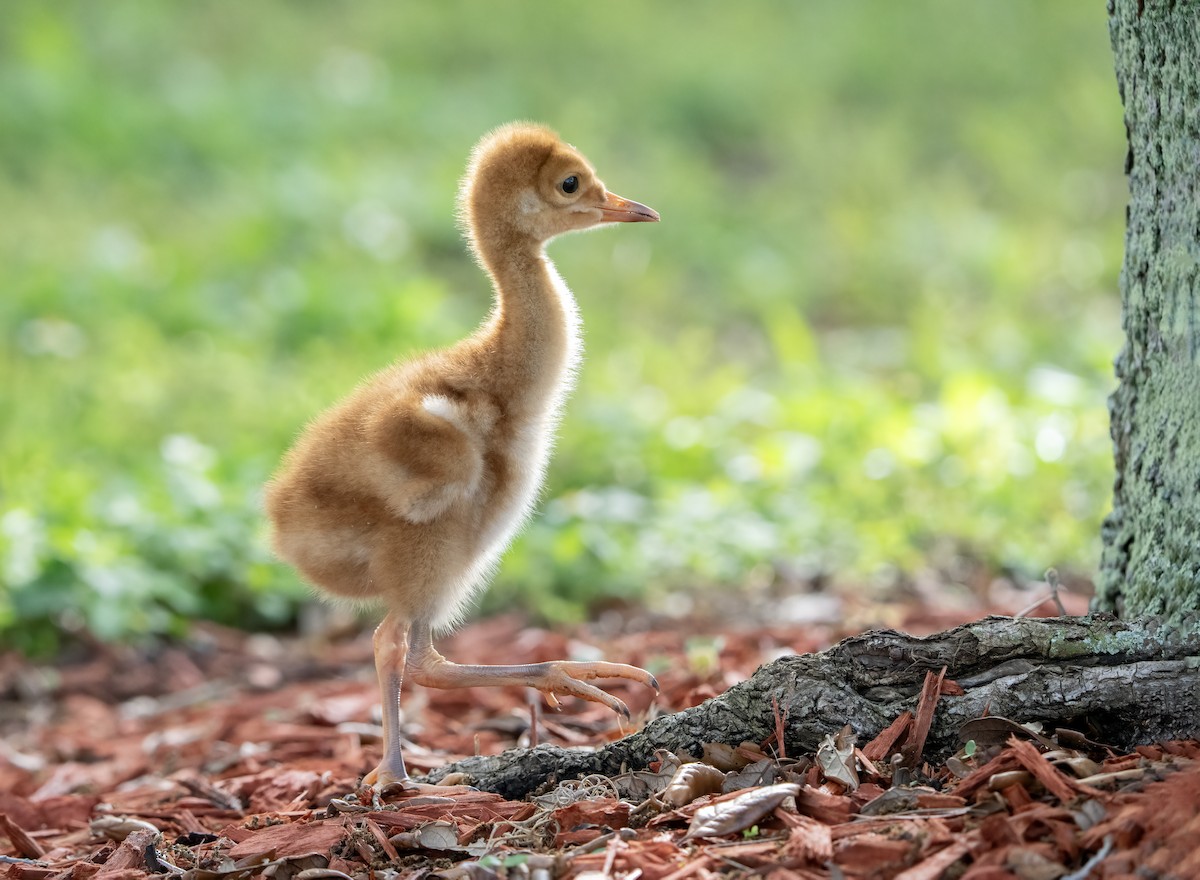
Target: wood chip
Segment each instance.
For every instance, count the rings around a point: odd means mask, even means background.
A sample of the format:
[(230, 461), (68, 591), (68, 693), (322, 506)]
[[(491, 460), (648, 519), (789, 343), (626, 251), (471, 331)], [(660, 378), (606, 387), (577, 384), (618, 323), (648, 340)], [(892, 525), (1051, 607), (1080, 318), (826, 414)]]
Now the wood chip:
[(987, 786), (992, 776), (999, 773), (1015, 769), (1018, 765), (1015, 755), (1010, 751), (1006, 750), (978, 768), (962, 779), (952, 790), (956, 794), (968, 799), (978, 790)]
[(257, 831), (239, 843), (228, 852), (228, 856), (237, 861), (259, 858), (291, 858), (315, 854), (328, 855), (329, 850), (346, 839), (349, 833), (341, 819), (320, 822), (279, 824)]
[(377, 823), (368, 817), (365, 821), (365, 825), (387, 857), (393, 862), (397, 861), (399, 857), (397, 850)]
[(789, 833), (787, 842), (783, 845), (783, 852), (791, 860), (806, 861), (822, 864), (833, 858), (833, 843), (831, 827), (807, 816), (776, 810), (775, 815), (788, 827)]
[(144, 877), (148, 872), (146, 860), (146, 851), (158, 838), (158, 833), (142, 829), (130, 833), (112, 855), (107, 860), (99, 872), (95, 874), (93, 880), (122, 880), (130, 876)]
[[(706, 880), (749, 870), (770, 880), (821, 880), (840, 870), (844, 876), (925, 880), (962, 870), (972, 880), (990, 880), (1090, 863), (1114, 877), (1144, 869), (1200, 878), (1200, 769), (1188, 764), (1200, 755), (1198, 742), (1160, 743), (1120, 757), (1091, 744), (1074, 745), (1102, 764), (1094, 769), (1060, 739), (1049, 753), (1023, 733), (1011, 744), (1014, 721), (987, 720), (976, 729), (1002, 733), (997, 757), (972, 770), (979, 758), (923, 769), (946, 788), (890, 784), (891, 758), (902, 745), (920, 761), (918, 729), (956, 689), (952, 681), (929, 674), (913, 711), (902, 713), (855, 756), (863, 782), (852, 795), (824, 779), (810, 752), (781, 763), (753, 743), (709, 749), (710, 759), (740, 771), (724, 775), (723, 795), (629, 824), (629, 804), (604, 796), (571, 804), (518, 802), (464, 788), (389, 796), (382, 805), (356, 783), (380, 758), (381, 745), (365, 711), (379, 699), (369, 675), (353, 680), (337, 672), (371, 666), (371, 639), (366, 635), (350, 650), (344, 640), (325, 646), (335, 665), (297, 678), (287, 666), (278, 691), (246, 694), (227, 684), (174, 701), (167, 690), (126, 712), (96, 696), (113, 677), (108, 660), (95, 666), (78, 692), (54, 703), (58, 719), (15, 734), (11, 750), (0, 757), (0, 877), (31, 880), (146, 880), (151, 870), (193, 869), (197, 880), (223, 880), (218, 865), (240, 864), (238, 880), (264, 868), (302, 880), (338, 880), (366, 876), (386, 862), (406, 877), (428, 871), (437, 860), (460, 861), (457, 876), (464, 877), (483, 846), (530, 876)], [(481, 727), (487, 719), (505, 717), (521, 694), (514, 689), (409, 693), (405, 707), (414, 722), (404, 731), (416, 740), (406, 753), (413, 768), (438, 767), (452, 754), (501, 750), (521, 732)], [(449, 651), (465, 662), (537, 662), (563, 655), (566, 642), (509, 624), (494, 639), (465, 634)], [(800, 782), (813, 783), (758, 818), (742, 812), (728, 828), (759, 825), (756, 833), (684, 839), (688, 824), (707, 807), (736, 803), (775, 781)], [(544, 725), (543, 736), (598, 745), (618, 732), (602, 707), (581, 707), (579, 714)], [(797, 636), (729, 633), (722, 659), (726, 676), (751, 674), (764, 646), (796, 644)], [(663, 672), (660, 705), (675, 711), (685, 695), (725, 688), (719, 676), (704, 680), (678, 663)], [(639, 663), (649, 655), (682, 657), (684, 633), (649, 632), (635, 636), (611, 653)], [(664, 752), (662, 775), (635, 766), (612, 783), (644, 776), (645, 814), (655, 812), (649, 799), (684, 761)], [(125, 842), (90, 835), (90, 819), (130, 817)], [(534, 841), (577, 849), (552, 856), (528, 853)], [(230, 633), (217, 639), (232, 652), (245, 645), (244, 635)], [(533, 656), (513, 657), (515, 643), (529, 637)]]
[(863, 754), (869, 759), (876, 762), (883, 761), (891, 755), (896, 744), (901, 741), (908, 732), (913, 722), (913, 715), (911, 711), (905, 710), (886, 728), (882, 731), (862, 749)]
[(834, 863), (845, 872), (866, 875), (874, 874), (882, 865), (903, 864), (913, 854), (916, 844), (909, 841), (893, 839), (879, 834), (868, 833), (839, 841), (834, 844)]
[(926, 858), (919, 863), (895, 875), (894, 880), (938, 880), (943, 877), (946, 870), (968, 855), (977, 838), (974, 834), (951, 843), (933, 855)]
[(798, 812), (829, 824), (835, 825), (849, 821), (853, 811), (853, 802), (850, 797), (842, 795), (834, 795), (806, 786), (796, 795), (795, 800)]
[(7, 836), (18, 853), (25, 858), (36, 859), (40, 858), (45, 854), (45, 850), (30, 836), (28, 832), (6, 813), (0, 813), (0, 834)]
[(906, 767), (916, 768), (921, 760), (926, 740), (931, 726), (939, 698), (942, 682), (947, 671), (945, 666), (936, 674), (931, 671), (927, 672), (918, 702), (912, 730), (909, 739), (902, 751)]
[(1044, 758), (1031, 743), (1013, 736), (1009, 741), (1009, 746), (1018, 762), (1034, 776), (1049, 791), (1062, 802), (1069, 802), (1080, 794), (1099, 795), (1099, 791), (1088, 787), (1069, 777)]
[(944, 679), (941, 684), (939, 690), (940, 696), (964, 696), (966, 692), (962, 686), (952, 679)]
[(584, 825), (596, 826), (605, 829), (616, 829), (626, 827), (629, 822), (629, 817), (632, 809), (630, 804), (613, 798), (580, 800), (567, 806), (554, 810), (551, 816), (561, 830), (567, 832)]

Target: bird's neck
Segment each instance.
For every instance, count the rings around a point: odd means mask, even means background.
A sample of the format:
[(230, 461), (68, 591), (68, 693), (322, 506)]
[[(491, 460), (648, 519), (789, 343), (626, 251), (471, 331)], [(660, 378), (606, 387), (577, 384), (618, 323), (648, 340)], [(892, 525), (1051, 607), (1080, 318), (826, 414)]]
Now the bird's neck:
[(491, 316), (478, 333), (487, 368), (493, 372), (488, 381), (497, 385), (497, 391), (511, 404), (534, 412), (554, 410), (570, 388), (581, 351), (580, 324), (575, 299), (538, 242), (519, 242), (491, 250), (480, 248), (481, 259), (494, 284), (495, 302)]

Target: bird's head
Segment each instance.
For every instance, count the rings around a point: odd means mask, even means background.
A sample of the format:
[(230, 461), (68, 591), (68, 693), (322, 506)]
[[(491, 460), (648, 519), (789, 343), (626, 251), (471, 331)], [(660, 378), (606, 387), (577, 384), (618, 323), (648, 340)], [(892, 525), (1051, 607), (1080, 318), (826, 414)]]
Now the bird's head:
[(481, 246), (494, 237), (519, 237), (541, 244), (562, 233), (590, 228), (604, 223), (659, 221), (659, 215), (653, 209), (609, 192), (585, 157), (546, 127), (514, 122), (487, 134), (474, 149), (460, 193), (460, 216), (469, 236)]

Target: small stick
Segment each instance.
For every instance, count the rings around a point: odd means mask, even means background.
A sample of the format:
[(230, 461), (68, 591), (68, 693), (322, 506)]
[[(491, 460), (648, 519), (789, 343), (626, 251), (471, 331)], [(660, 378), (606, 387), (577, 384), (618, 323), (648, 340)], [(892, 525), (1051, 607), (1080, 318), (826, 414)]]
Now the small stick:
[(1040, 606), (1048, 599), (1053, 600), (1061, 617), (1067, 616), (1066, 610), (1059, 596), (1061, 585), (1056, 568), (1049, 568), (1045, 574), (1045, 580), (1050, 588), (1050, 595), (1041, 597), (1015, 614), (1014, 618), (1022, 618)]
[(778, 756), (778, 760), (785, 760), (786, 758), (784, 719), (781, 713), (777, 697), (773, 694), (772, 699), (772, 705), (775, 723), (775, 737), (777, 742)]
[(1045, 578), (1051, 590), (1052, 598), (1056, 605), (1060, 616), (1064, 617), (1067, 616), (1067, 612), (1059, 596), (1061, 585), (1056, 568), (1050, 567), (1045, 574)]

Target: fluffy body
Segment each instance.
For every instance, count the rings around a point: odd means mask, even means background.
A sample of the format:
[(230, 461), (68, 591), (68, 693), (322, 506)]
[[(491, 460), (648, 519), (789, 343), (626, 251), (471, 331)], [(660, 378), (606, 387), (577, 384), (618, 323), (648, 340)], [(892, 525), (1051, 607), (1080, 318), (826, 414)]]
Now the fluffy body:
[(485, 584), (498, 559), (528, 517), (542, 484), (562, 403), (571, 385), (580, 355), (579, 324), (573, 297), (544, 256), (532, 266), (539, 273), (539, 337), (556, 340), (552, 347), (519, 339), (501, 307), (476, 334), (450, 349), (391, 366), (365, 381), (352, 395), (313, 421), (289, 454), (267, 492), (268, 511), (275, 527), (275, 550), (310, 581), (336, 596), (357, 600), (380, 600), (440, 629), (455, 624), (472, 597)]
[(574, 299), (543, 251), (552, 237), (604, 223), (658, 220), (653, 210), (609, 193), (585, 159), (548, 129), (516, 123), (487, 135), (474, 150), (460, 193), (459, 215), (472, 251), (494, 286), (494, 308), (480, 329), (453, 347), (387, 367), (308, 425), (266, 490), (276, 552), (313, 583), (335, 597), (382, 602), (389, 611), (375, 633), (375, 657), (383, 704), (384, 756), (363, 781), (377, 786), (409, 782), (401, 754), (399, 695), (405, 673), (423, 685), (441, 688), (522, 684), (542, 690), (554, 706), (560, 694), (601, 702), (628, 716), (623, 702), (587, 682), (597, 678), (623, 678), (658, 687), (650, 673), (621, 663), (559, 661), (515, 666), (473, 666), (451, 663), (433, 649), (431, 632), (455, 624), (531, 510), (543, 481), (555, 427), (580, 357), (579, 320)]

